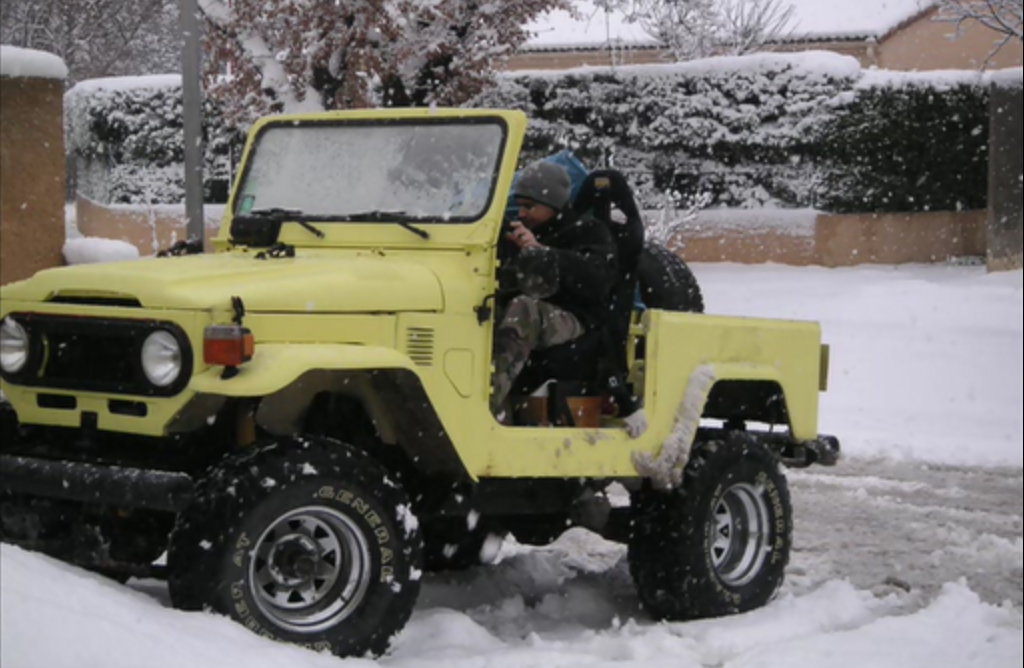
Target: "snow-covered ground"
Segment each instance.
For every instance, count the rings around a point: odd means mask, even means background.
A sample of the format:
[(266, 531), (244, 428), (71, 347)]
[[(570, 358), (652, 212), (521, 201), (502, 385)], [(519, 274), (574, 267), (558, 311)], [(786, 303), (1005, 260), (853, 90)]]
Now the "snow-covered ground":
[(1024, 661), (1022, 606), (1022, 448), (1024, 444), (1024, 284), (1021, 271), (992, 275), (974, 266), (916, 266), (837, 269), (723, 265), (695, 265), (711, 312), (820, 320), (832, 351), (831, 390), (822, 397), (821, 430), (841, 437), (847, 457), (837, 468), (790, 472), (796, 519), (793, 557), (780, 596), (765, 608), (741, 616), (688, 623), (654, 623), (640, 609), (627, 574), (624, 547), (575, 529), (547, 548), (528, 548), (506, 541), (497, 565), (458, 574), (427, 576), (415, 615), (385, 658), (342, 660), (267, 641), (220, 617), (170, 610), (164, 586), (153, 581), (132, 581), (127, 588), (11, 546), (0, 547), (0, 667), (9, 668), (219, 668), (226, 666), (310, 668), (347, 666), (492, 668), (1008, 668)]

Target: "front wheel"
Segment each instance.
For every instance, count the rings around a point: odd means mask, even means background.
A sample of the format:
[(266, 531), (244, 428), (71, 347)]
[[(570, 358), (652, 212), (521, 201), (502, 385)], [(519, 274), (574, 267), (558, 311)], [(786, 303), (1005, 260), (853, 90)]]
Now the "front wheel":
[(405, 493), (386, 475), (384, 469), (366, 455), (335, 441), (319, 439), (269, 445), (225, 460), (198, 483), (195, 500), (177, 520), (168, 556), (170, 595), (175, 606), (186, 609), (208, 608), (227, 615), (262, 636), (300, 644), (341, 656), (384, 653), (393, 635), (407, 622), (419, 591), (420, 532)]
[(723, 440), (697, 443), (684, 472), (682, 487), (669, 491), (645, 489), (633, 495), (629, 553), (630, 568), (643, 606), (656, 618), (680, 620), (722, 616), (751, 610), (766, 604), (781, 585), (791, 549), (792, 513), (788, 486), (774, 455), (751, 435), (736, 432)]

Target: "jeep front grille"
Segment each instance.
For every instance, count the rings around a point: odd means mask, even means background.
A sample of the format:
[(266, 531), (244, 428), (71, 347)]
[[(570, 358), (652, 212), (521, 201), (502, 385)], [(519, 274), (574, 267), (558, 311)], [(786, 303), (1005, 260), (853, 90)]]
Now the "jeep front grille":
[(406, 351), (410, 358), (419, 366), (431, 366), (433, 363), (434, 347), (434, 330), (429, 328), (414, 328), (407, 329), (406, 344)]
[[(129, 320), (26, 314), (11, 314), (28, 332), (30, 340), (30, 360), (18, 374), (4, 374), (4, 379), (13, 384), (45, 388), (147, 396), (174, 396), (189, 382), (193, 365), (191, 347), (186, 334), (174, 323), (151, 320)], [(173, 383), (164, 388), (149, 383), (141, 366), (141, 349), (146, 337), (157, 329), (167, 331), (179, 341), (182, 358), (182, 373)]]

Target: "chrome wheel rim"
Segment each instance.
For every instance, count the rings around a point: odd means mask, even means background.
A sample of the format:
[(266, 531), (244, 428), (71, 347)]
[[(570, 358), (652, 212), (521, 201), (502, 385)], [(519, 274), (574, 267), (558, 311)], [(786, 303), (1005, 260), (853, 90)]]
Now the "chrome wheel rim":
[(297, 633), (315, 633), (331, 627), (348, 617), (362, 603), (369, 585), (371, 564), (369, 545), (363, 534), (348, 516), (332, 509), (316, 505), (293, 510), (275, 519), (257, 540), (250, 557), (248, 582), (252, 598), (263, 615), (280, 628)]
[(768, 556), (770, 548), (770, 514), (763, 487), (743, 483), (735, 485), (727, 489), (715, 503), (713, 515), (713, 532), (709, 538), (709, 548), (714, 569), (723, 583), (732, 587), (739, 587), (748, 584), (759, 574)]

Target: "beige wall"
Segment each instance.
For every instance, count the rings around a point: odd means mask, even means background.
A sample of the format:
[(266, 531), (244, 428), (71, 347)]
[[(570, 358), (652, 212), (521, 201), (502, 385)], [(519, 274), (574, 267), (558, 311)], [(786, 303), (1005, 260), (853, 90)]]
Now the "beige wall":
[[(188, 239), (187, 226), (184, 212), (167, 207), (156, 206), (148, 210), (103, 205), (78, 194), (76, 201), (76, 220), (79, 231), (84, 236), (121, 240), (134, 245), (142, 256), (153, 255), (158, 251), (168, 249), (176, 242)], [(221, 221), (207, 218), (206, 223), (206, 251), (212, 250), (211, 240), (216, 234)]]
[(10, 77), (0, 77), (0, 284), (28, 278), (37, 271), (63, 264), (65, 175), (63, 128), (63, 81), (59, 79)]
[[(770, 262), (797, 266), (812, 265), (837, 266), (942, 262), (952, 257), (983, 257), (986, 253), (987, 211), (971, 211), (960, 213), (944, 212), (913, 214), (870, 214), (848, 215), (818, 214), (813, 234), (799, 234), (732, 227), (720, 234), (709, 233), (706, 225), (695, 223), (698, 229), (688, 232), (685, 227), (668, 245), (681, 248), (681, 256), (691, 262), (730, 262), (753, 264)], [(104, 206), (79, 196), (77, 203), (78, 226), (83, 235), (124, 240), (136, 246), (142, 255), (150, 255), (187, 236), (183, 213), (153, 211), (149, 213)], [(207, 251), (212, 250), (210, 241), (217, 231), (220, 220), (207, 219)]]
[(946, 212), (903, 214), (818, 215), (812, 234), (801, 235), (767, 231), (746, 231), (734, 226), (719, 234), (709, 234), (705, 225), (689, 234), (684, 227), (670, 243), (689, 262), (730, 262), (753, 264), (769, 262), (792, 265), (852, 266), (862, 264), (890, 264), (943, 262), (954, 257), (983, 257), (986, 253), (987, 212), (982, 210), (958, 213)]
[(848, 266), (860, 264), (893, 264), (942, 262), (954, 257), (984, 257), (986, 253), (987, 210), (960, 213), (944, 212), (905, 214), (870, 214), (848, 215), (823, 214), (818, 217), (815, 235), (817, 263), (826, 266)]
[(989, 59), (994, 49), (1002, 40), (1002, 36), (977, 23), (969, 23), (962, 26), (958, 35), (956, 25), (946, 22), (935, 21), (933, 13), (925, 16), (891, 35), (881, 43), (879, 50), (879, 67), (890, 70), (987, 69), (997, 69), (1022, 66), (1024, 62), (1024, 52), (1020, 40), (1013, 40), (1005, 45), (996, 55)]

